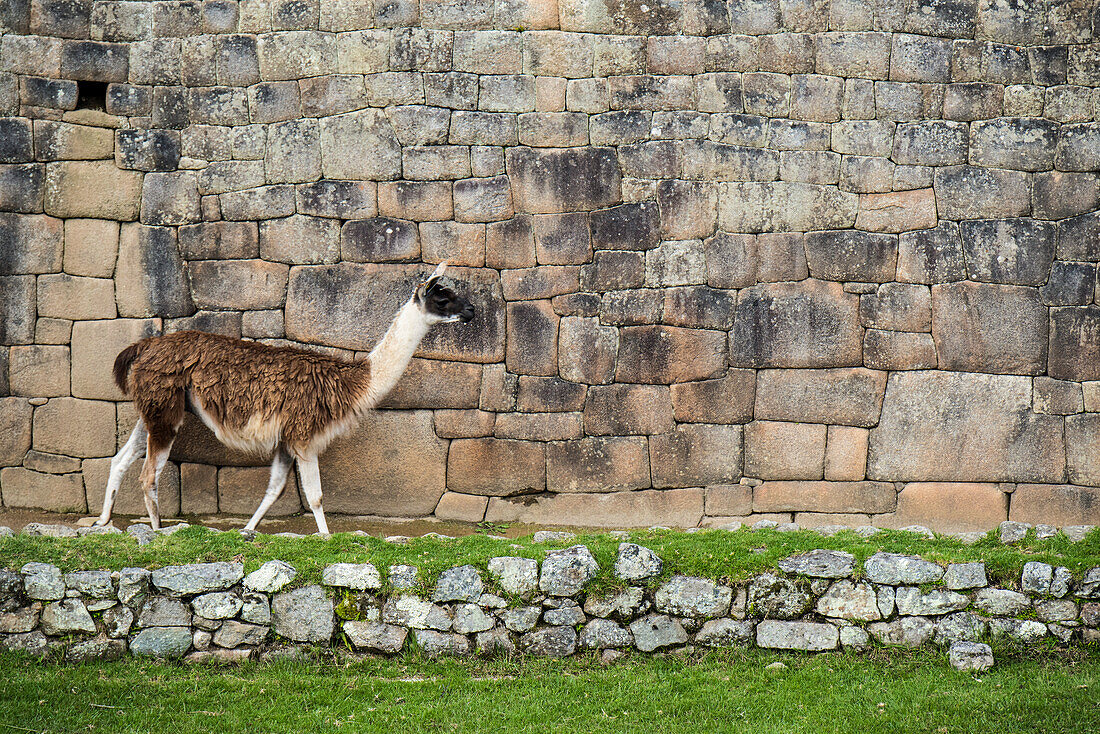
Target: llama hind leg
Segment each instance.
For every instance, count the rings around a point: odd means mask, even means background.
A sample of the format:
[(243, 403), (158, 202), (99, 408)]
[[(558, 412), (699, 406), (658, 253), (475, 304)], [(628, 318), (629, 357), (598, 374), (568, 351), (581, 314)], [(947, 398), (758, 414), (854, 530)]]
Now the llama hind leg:
[(284, 448), (280, 447), (276, 451), (272, 464), (268, 487), (259, 506), (247, 524), (244, 529), (248, 531), (254, 531), (258, 524), (263, 518), (273, 503), (277, 500), (284, 490), (293, 460), (289, 453)]
[(110, 474), (105, 490), (103, 503), (100, 515), (94, 524), (98, 526), (106, 525), (110, 521), (117, 494), (124, 476), (126, 472), (136, 459), (141, 458), (145, 453), (145, 446), (148, 434), (143, 421), (139, 417), (129, 438), (111, 461)]
[(160, 527), (158, 487), (161, 473), (168, 459), (175, 436), (175, 430), (168, 436), (158, 436), (150, 433), (146, 458), (141, 473), (141, 482), (144, 495), (145, 504), (152, 528), (157, 531)]
[(303, 491), (316, 521), (319, 533), (328, 536), (329, 532), (322, 507), (322, 493), (319, 472), (319, 465), (316, 457), (309, 460), (298, 459), (298, 467)]

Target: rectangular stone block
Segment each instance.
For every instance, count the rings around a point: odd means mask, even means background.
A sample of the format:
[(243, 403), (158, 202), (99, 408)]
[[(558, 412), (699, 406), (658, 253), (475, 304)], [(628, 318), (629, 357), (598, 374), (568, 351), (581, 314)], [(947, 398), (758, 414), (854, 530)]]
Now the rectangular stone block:
[[(818, 424), (757, 421), (745, 424), (745, 457), (744, 472), (746, 476), (768, 480), (822, 479), (823, 475), (826, 435), (826, 426)], [(814, 505), (809, 505), (803, 509), (813, 509)]]
[(108, 278), (91, 278), (62, 274), (42, 275), (38, 280), (37, 289), (39, 317), (56, 318), (65, 318), (73, 320), (110, 319), (116, 317), (114, 282)]
[(35, 339), (36, 301), (36, 290), (35, 277), (30, 275), (0, 277), (0, 344), (31, 344)]
[(1065, 476), (1063, 418), (1034, 414), (1031, 409), (1031, 381), (1029, 377), (934, 371), (894, 372), (889, 378), (880, 424), (870, 432), (868, 478), (883, 481), (978, 481), (1061, 482)]
[(546, 444), (537, 442), (490, 438), (458, 439), (451, 442), (447, 464), (447, 488), (452, 491), (481, 496), (501, 497), (539, 492), (546, 490)]
[(11, 347), (6, 370), (10, 394), (34, 397), (56, 397), (69, 395), (70, 374), (69, 355), (69, 346), (28, 345)]
[(938, 213), (941, 218), (954, 220), (971, 219), (987, 219), (1003, 217), (1026, 216), (1030, 211), (1030, 199), (1027, 174), (1023, 172), (968, 166), (952, 166), (935, 169), (934, 184)]
[(728, 371), (726, 376), (718, 379), (680, 383), (671, 386), (671, 395), (676, 421), (683, 423), (715, 423), (720, 424), (743, 423), (752, 420), (756, 380), (756, 375), (752, 370), (735, 370)]
[(873, 329), (867, 329), (864, 341), (864, 365), (870, 369), (881, 370), (901, 370), (934, 369), (938, 366), (937, 353), (932, 335), (928, 333), (910, 333)]
[(726, 367), (726, 334), (719, 331), (661, 326), (632, 326), (621, 329), (616, 381), (667, 384), (712, 378), (723, 372)]
[(696, 423), (680, 425), (668, 434), (652, 436), (649, 440), (650, 456), (654, 488), (699, 486), (715, 484), (726, 484), (737, 481), (741, 476), (742, 452), (742, 430), (740, 426), (714, 425)]
[(704, 491), (698, 488), (673, 490), (638, 490), (603, 494), (569, 493), (543, 495), (530, 502), (527, 498), (507, 499), (491, 498), (486, 514), (486, 522), (520, 522), (552, 525), (565, 524), (612, 528), (631, 527), (649, 527), (655, 524), (684, 528), (697, 526), (703, 515)]
[(855, 226), (862, 230), (874, 232), (896, 233), (934, 228), (937, 224), (936, 200), (932, 187), (913, 190), (874, 194), (865, 194), (860, 197), (860, 207)]
[(274, 263), (255, 260), (212, 260), (187, 263), (187, 270), (192, 289), (192, 300), (198, 308), (251, 310), (281, 308), (284, 304), (289, 267), (280, 263)]
[(21, 464), (31, 446), (32, 436), (32, 417), (34, 408), (25, 398), (15, 397), (0, 398), (0, 445), (0, 465), (8, 466)]
[(581, 413), (506, 413), (498, 416), (495, 426), (494, 434), (497, 438), (546, 441), (560, 441), (580, 438), (583, 435)]
[(897, 501), (897, 493), (889, 482), (829, 482), (825, 481), (807, 482), (777, 481), (765, 482), (753, 490), (753, 512), (810, 511), (833, 513), (878, 513), (894, 511)]
[(511, 148), (506, 153), (515, 211), (535, 213), (553, 213), (599, 209), (617, 204), (621, 201), (620, 176), (616, 155), (612, 149), (591, 147), (580, 149), (553, 149)]
[(75, 397), (102, 400), (121, 400), (125, 399), (115, 386), (112, 374), (113, 362), (120, 351), (140, 339), (157, 334), (161, 326), (160, 319), (111, 319), (113, 320), (76, 322), (73, 326), (71, 350), (72, 366), (72, 393)]
[(22, 507), (39, 508), (57, 512), (84, 512), (87, 508), (84, 495), (83, 480), (79, 474), (54, 475), (36, 472), (20, 467), (8, 467), (0, 470), (0, 490), (5, 507)]
[(932, 291), (933, 322), (932, 327), (941, 366), (950, 369), (1008, 374), (1039, 374), (1045, 370), (1047, 355), (1047, 328), (1046, 309), (1041, 304), (1036, 290), (1015, 286), (960, 283), (935, 286)]
[(982, 483), (914, 482), (904, 486), (897, 496), (897, 508), (895, 512), (876, 517), (873, 521), (876, 527), (900, 528), (912, 525), (921, 525), (934, 529), (938, 532), (984, 532), (995, 527), (1008, 518), (1010, 495), (1003, 492), (998, 484)]
[(860, 481), (865, 479), (869, 433), (868, 429), (846, 426), (834, 426), (830, 425), (827, 432), (824, 476), (827, 481)]
[(1097, 513), (1099, 491), (1095, 488), (1066, 485), (1044, 485), (1018, 484), (1011, 498), (1008, 518), (1013, 521), (1034, 524), (1045, 523), (1057, 526), (1084, 525), (1097, 525), (1100, 520)]
[(66, 397), (57, 397), (36, 409), (33, 424), (34, 438), (32, 446), (37, 451), (88, 458), (114, 455), (115, 451), (115, 409), (112, 403), (104, 401), (95, 401)]
[(673, 410), (668, 388), (663, 386), (650, 386), (614, 384), (590, 387), (584, 413), (585, 432), (591, 435), (634, 435), (666, 433), (673, 428)]
[[(217, 473), (217, 496), (218, 508), (221, 513), (236, 515), (251, 515), (260, 503), (265, 493), (270, 473), (268, 467), (221, 467)], [(299, 498), (297, 475), (291, 471), (284, 491), (267, 512), (273, 517), (286, 516), (296, 514), (302, 510), (303, 505)]]
[(437, 181), (419, 182), (400, 181), (380, 183), (378, 190), (378, 205), (379, 215), (415, 221), (438, 221), (453, 218), (452, 182)]
[(50, 163), (46, 166), (45, 189), (45, 213), (64, 218), (89, 217), (131, 222), (139, 217), (143, 176), (140, 172), (119, 170), (113, 160), (101, 161), (81, 161)]
[(734, 233), (798, 232), (852, 227), (857, 215), (858, 199), (856, 195), (841, 191), (835, 187), (792, 182), (738, 182), (719, 184), (718, 207), (718, 227), (723, 231)]
[(120, 315), (127, 317), (179, 317), (191, 315), (194, 309), (176, 241), (176, 229), (168, 227), (149, 227), (137, 224), (127, 224), (121, 228), (119, 256), (115, 274), (115, 296)]
[(809, 280), (798, 283), (781, 283), (755, 286), (740, 291), (729, 348), (731, 366), (759, 368), (764, 367), (827, 367), (856, 366), (862, 364), (862, 335), (858, 320), (858, 297), (844, 293), (841, 284)]
[(40, 215), (26, 215), (11, 213), (0, 213), (0, 275), (55, 273), (62, 268), (63, 225), (59, 219)]
[(844, 369), (808, 370), (803, 369), (761, 370), (757, 375), (754, 414), (757, 420), (767, 420), (807, 422), (869, 427), (877, 424), (887, 381), (887, 373), (858, 368)]

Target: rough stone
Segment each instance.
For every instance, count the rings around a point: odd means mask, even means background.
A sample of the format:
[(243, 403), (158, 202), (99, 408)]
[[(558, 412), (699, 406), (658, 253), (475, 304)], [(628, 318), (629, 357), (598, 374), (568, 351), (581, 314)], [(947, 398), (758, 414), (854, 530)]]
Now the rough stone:
[(577, 545), (567, 549), (548, 553), (542, 565), (539, 587), (543, 592), (553, 596), (569, 596), (580, 591), (587, 582), (593, 578), (600, 567), (586, 547)]
[(633, 636), (636, 648), (644, 652), (650, 652), (662, 648), (685, 643), (690, 639), (680, 622), (664, 614), (650, 614), (629, 624), (630, 631)]
[(939, 581), (943, 577), (944, 569), (938, 565), (915, 556), (882, 552), (875, 554), (864, 563), (864, 572), (873, 583), (893, 585), (908, 584), (924, 584)]
[(842, 578), (851, 574), (854, 569), (855, 559), (851, 554), (840, 551), (817, 550), (787, 558), (779, 562), (779, 568), (785, 572), (807, 576), (814, 578)]
[(150, 627), (140, 631), (130, 640), (129, 647), (131, 653), (137, 656), (143, 656), (163, 658), (181, 658), (192, 646), (192, 633), (185, 627)]
[(332, 635), (334, 626), (334, 616), (332, 603), (319, 586), (310, 586), (275, 595), (272, 605), (272, 619), (274, 631), (278, 634), (297, 642), (328, 642)]
[(488, 567), (490, 575), (494, 577), (506, 593), (518, 596), (528, 596), (534, 593), (538, 586), (538, 562), (532, 559), (512, 557), (497, 557), (489, 560)]
[(215, 562), (162, 567), (153, 571), (151, 578), (153, 585), (170, 596), (179, 597), (215, 591), (227, 590), (244, 578), (243, 563)]
[(805, 622), (788, 622), (766, 619), (756, 626), (756, 643), (759, 647), (775, 649), (788, 649), (812, 651), (830, 650), (837, 648), (839, 641), (839, 630), (835, 626), (828, 624)]
[(650, 549), (631, 543), (620, 543), (615, 565), (615, 575), (627, 581), (640, 581), (660, 574), (663, 564), (660, 558)]
[(475, 567), (468, 565), (449, 569), (443, 572), (440, 576), (433, 592), (433, 601), (437, 602), (477, 600), (481, 595), (483, 590), (483, 584), (479, 573)]
[(748, 591), (748, 610), (751, 615), (774, 619), (798, 619), (812, 607), (813, 598), (804, 583), (783, 578), (770, 573), (764, 573), (756, 576), (751, 580)]
[(338, 563), (327, 566), (322, 572), (322, 583), (326, 585), (351, 589), (359, 591), (368, 590), (375, 590), (381, 587), (381, 578), (377, 569), (370, 563), (357, 564), (345, 563)]
[(526, 652), (533, 655), (543, 657), (567, 657), (575, 653), (577, 641), (577, 632), (571, 627), (562, 627), (548, 627), (524, 634), (520, 639), (520, 647)]
[(833, 584), (826, 593), (819, 598), (816, 605), (816, 611), (826, 617), (863, 621), (875, 621), (881, 619), (882, 615), (876, 593), (870, 585), (865, 583), (856, 583), (846, 580), (840, 580)]
[(343, 629), (353, 646), (357, 649), (393, 654), (400, 652), (404, 645), (408, 632), (405, 628), (376, 622), (362, 621), (343, 622)]

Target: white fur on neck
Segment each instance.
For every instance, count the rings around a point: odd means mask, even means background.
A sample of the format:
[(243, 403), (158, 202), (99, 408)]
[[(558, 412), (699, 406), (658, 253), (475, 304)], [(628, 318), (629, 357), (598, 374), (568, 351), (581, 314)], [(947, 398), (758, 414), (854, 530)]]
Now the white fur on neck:
[(370, 353), (367, 358), (371, 368), (366, 407), (373, 407), (394, 387), (404, 372), (412, 356), (431, 325), (425, 314), (416, 303), (414, 296), (398, 313), (391, 325), (382, 339)]

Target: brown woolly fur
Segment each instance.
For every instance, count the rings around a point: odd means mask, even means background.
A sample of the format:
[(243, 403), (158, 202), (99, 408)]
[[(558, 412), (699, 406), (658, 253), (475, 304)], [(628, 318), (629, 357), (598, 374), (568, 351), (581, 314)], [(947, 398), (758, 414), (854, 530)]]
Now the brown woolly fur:
[[(295, 458), (317, 453), (316, 439), (330, 427), (355, 421), (368, 406), (363, 401), (371, 375), (368, 361), (349, 361), (291, 347), (275, 347), (208, 333), (185, 331), (145, 339), (123, 350), (114, 364), (116, 379), (133, 400), (155, 443), (173, 438), (188, 407), (209, 417), (232, 446), (260, 451), (282, 444)], [(264, 426), (274, 430), (270, 441), (253, 438)]]

